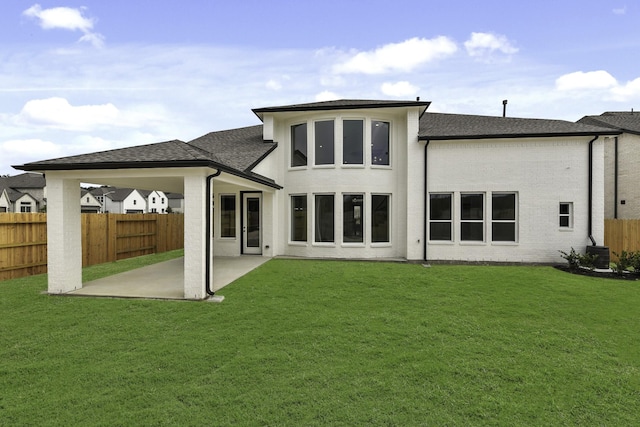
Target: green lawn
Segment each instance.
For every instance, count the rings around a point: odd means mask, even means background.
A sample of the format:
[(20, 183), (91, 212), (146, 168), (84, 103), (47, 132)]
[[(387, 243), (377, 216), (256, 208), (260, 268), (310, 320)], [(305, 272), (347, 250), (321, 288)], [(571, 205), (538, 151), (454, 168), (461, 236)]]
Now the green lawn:
[[(291, 260), (272, 260), (219, 292), (226, 297), (224, 303), (55, 297), (40, 294), (46, 287), (46, 275), (0, 282), (0, 425), (286, 425), (290, 426), (425, 425), (596, 425), (619, 426), (640, 424), (640, 283), (575, 276), (547, 267), (435, 266), (430, 268), (406, 264)], [(137, 259), (85, 269), (88, 277), (96, 277), (141, 261)]]

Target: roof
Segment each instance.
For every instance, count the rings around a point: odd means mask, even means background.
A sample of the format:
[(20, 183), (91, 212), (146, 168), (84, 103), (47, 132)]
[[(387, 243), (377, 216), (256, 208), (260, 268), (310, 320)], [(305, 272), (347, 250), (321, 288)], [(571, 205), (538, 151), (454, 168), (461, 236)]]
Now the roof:
[(381, 108), (418, 107), (422, 107), (426, 110), (431, 103), (417, 100), (413, 101), (383, 100), (347, 100), (343, 99), (341, 100), (328, 101), (309, 103), (288, 105), (253, 109), (252, 111), (262, 120), (263, 113), (284, 112), (292, 112), (337, 110), (352, 109), (377, 108)]
[[(241, 166), (257, 164), (263, 155), (277, 145), (273, 143), (264, 143), (261, 150), (256, 149), (256, 141), (252, 139), (245, 144), (244, 138), (249, 134), (240, 129), (221, 132), (227, 134), (227, 138), (222, 138), (222, 144), (217, 137), (207, 137), (218, 133), (209, 134), (195, 140), (193, 144), (177, 140), (66, 157), (34, 162), (14, 167), (18, 169), (30, 171), (108, 169), (188, 167), (208, 167), (225, 171), (275, 188), (280, 188), (273, 180), (251, 172)], [(201, 150), (200, 145), (206, 148)], [(252, 132), (250, 137), (256, 133)]]
[(423, 140), (485, 139), (492, 138), (514, 138), (537, 137), (615, 135), (621, 132), (609, 128), (580, 123), (558, 120), (521, 118), (437, 113), (426, 113), (420, 118), (419, 139)]
[(586, 116), (579, 120), (578, 123), (582, 123), (613, 128), (626, 132), (640, 135), (640, 112), (630, 111), (632, 112), (606, 112), (598, 116)]
[(43, 175), (39, 173), (24, 173), (14, 176), (0, 177), (0, 185), (4, 184), (6, 186), (14, 188), (36, 188), (41, 189), (46, 186), (46, 181)]

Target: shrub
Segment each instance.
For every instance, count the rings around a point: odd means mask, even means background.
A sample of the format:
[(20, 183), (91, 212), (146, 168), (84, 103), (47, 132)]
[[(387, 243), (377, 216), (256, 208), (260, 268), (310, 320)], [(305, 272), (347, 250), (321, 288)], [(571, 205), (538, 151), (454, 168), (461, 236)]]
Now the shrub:
[(640, 252), (628, 252), (623, 250), (621, 254), (615, 253), (613, 254), (619, 259), (615, 264), (615, 272), (621, 275), (626, 272), (630, 272), (637, 275), (640, 275)]
[(581, 267), (587, 268), (592, 271), (595, 267), (595, 261), (599, 256), (596, 254), (583, 254), (577, 253), (573, 247), (572, 247), (569, 253), (560, 250), (561, 257), (567, 261), (569, 265), (569, 269), (571, 272), (575, 272)]

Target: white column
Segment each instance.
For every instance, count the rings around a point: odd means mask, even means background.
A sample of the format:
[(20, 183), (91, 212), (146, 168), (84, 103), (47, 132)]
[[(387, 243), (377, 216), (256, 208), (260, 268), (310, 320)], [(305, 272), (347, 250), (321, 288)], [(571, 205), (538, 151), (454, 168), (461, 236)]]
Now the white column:
[(407, 184), (406, 188), (407, 194), (406, 219), (402, 218), (406, 221), (406, 258), (409, 260), (419, 260), (423, 258), (424, 246), (424, 196), (424, 142), (418, 143), (419, 123), (419, 113), (418, 109), (411, 109), (407, 115), (407, 157), (406, 180)]
[(48, 283), (48, 292), (52, 294), (65, 293), (82, 288), (82, 249), (81, 226), (80, 181), (64, 179), (55, 173), (48, 173), (46, 177), (47, 195)]
[(205, 234), (206, 226), (206, 176), (204, 172), (184, 177), (184, 257), (184, 298), (200, 300), (207, 297), (205, 286), (206, 262), (206, 238)]

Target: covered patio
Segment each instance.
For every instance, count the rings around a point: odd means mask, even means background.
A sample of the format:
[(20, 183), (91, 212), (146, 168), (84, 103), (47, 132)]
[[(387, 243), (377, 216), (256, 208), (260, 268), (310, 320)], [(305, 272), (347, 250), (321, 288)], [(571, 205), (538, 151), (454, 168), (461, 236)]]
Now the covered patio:
[[(159, 299), (184, 299), (184, 256), (171, 260), (84, 283), (82, 288), (67, 293), (67, 295), (82, 296)], [(213, 281), (214, 285), (213, 291), (218, 291), (232, 282), (248, 273), (266, 262), (270, 258), (259, 256), (240, 256), (238, 257), (214, 257)], [(221, 296), (215, 295), (207, 300), (221, 301)]]

